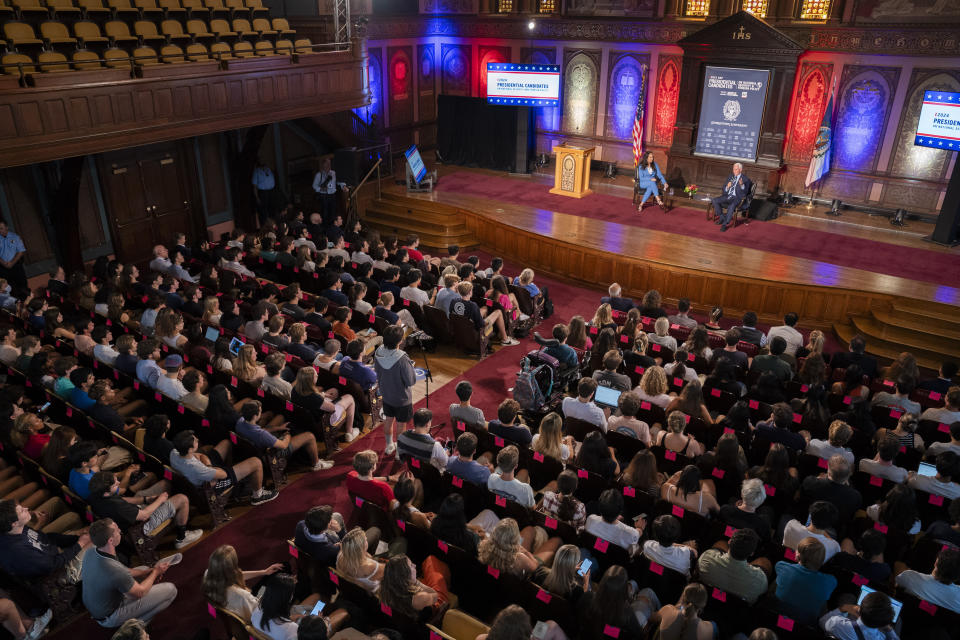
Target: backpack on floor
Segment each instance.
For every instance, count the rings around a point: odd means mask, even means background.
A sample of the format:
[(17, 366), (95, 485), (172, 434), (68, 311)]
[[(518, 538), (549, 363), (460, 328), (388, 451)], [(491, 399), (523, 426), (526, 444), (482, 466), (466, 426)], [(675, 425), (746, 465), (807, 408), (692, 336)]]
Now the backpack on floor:
[[(542, 364), (534, 367), (525, 366), (517, 375), (517, 380), (514, 386), (513, 393), (514, 398), (524, 411), (537, 411), (542, 407), (547, 397), (552, 393), (553, 379), (553, 371), (546, 365)], [(542, 386), (546, 384), (546, 392)]]
[(544, 286), (541, 291), (544, 301), (542, 312), (542, 318), (546, 319), (550, 317), (554, 314), (554, 304), (552, 300), (549, 295), (549, 292), (546, 286)]

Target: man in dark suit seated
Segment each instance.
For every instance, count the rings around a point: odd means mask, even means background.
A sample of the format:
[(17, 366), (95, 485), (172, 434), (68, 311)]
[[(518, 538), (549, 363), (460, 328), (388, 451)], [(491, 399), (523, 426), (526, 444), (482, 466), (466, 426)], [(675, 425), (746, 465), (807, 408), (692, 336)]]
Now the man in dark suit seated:
[(630, 298), (621, 297), (621, 286), (617, 283), (612, 283), (608, 289), (608, 296), (601, 297), (601, 304), (609, 304), (614, 310), (626, 313), (630, 311), (634, 306), (633, 300)]
[(714, 208), (716, 224), (722, 225), (721, 231), (725, 231), (732, 220), (737, 208), (746, 197), (751, 193), (752, 182), (743, 172), (742, 164), (738, 162), (733, 165), (733, 171), (723, 189), (723, 195), (712, 199), (712, 204)]
[(830, 364), (835, 369), (844, 369), (853, 364), (859, 365), (864, 375), (872, 379), (877, 377), (878, 371), (876, 358), (865, 353), (866, 342), (862, 336), (858, 335), (850, 339), (849, 352), (840, 352), (833, 354)]

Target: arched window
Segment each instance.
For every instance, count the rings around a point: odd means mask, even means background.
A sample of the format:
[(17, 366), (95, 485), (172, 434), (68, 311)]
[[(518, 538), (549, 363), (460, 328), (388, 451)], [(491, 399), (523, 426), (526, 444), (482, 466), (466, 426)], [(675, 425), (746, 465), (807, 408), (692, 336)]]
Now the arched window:
[(759, 18), (765, 18), (768, 7), (768, 0), (743, 0), (742, 9), (751, 13)]
[(705, 17), (708, 13), (710, 4), (709, 0), (686, 0), (686, 5), (684, 15), (694, 17)]
[(960, 83), (954, 76), (941, 72), (916, 85), (909, 99), (905, 102), (901, 124), (894, 150), (890, 173), (896, 175), (923, 179), (938, 180), (944, 176), (950, 159), (950, 151), (914, 145), (921, 106), (925, 92), (931, 90), (955, 92), (960, 91)]
[(826, 20), (829, 16), (831, 0), (803, 0), (800, 13), (800, 19), (819, 20)]

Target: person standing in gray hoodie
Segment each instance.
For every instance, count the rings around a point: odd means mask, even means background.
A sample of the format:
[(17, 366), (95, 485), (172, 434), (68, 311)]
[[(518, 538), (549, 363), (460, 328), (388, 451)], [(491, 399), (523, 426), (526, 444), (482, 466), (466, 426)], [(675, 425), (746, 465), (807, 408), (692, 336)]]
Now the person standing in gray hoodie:
[(416, 380), (413, 362), (399, 346), (403, 339), (404, 330), (401, 326), (391, 325), (384, 330), (382, 345), (374, 353), (374, 362), (381, 396), (383, 400), (383, 412), (385, 417), (384, 430), (386, 443), (385, 456), (395, 452), (394, 426), (397, 422), (405, 426), (412, 420), (413, 414), (412, 388)]

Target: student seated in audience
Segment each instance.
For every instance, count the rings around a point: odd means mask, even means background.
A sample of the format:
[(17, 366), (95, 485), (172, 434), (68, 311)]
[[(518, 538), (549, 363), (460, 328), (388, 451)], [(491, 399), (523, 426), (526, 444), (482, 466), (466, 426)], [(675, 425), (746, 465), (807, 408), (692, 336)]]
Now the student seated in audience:
[(240, 313), (238, 302), (235, 299), (224, 296), (221, 304), (222, 312), (219, 321), (219, 325), (221, 328), (233, 331), (237, 331), (243, 326), (244, 322), (243, 316)]
[(575, 453), (577, 444), (572, 436), (562, 436), (562, 418), (555, 412), (551, 412), (541, 420), (539, 432), (534, 435), (530, 445), (532, 450), (547, 457), (564, 462), (569, 461)]
[(804, 344), (804, 339), (802, 334), (795, 328), (799, 319), (798, 314), (789, 311), (784, 317), (784, 324), (776, 327), (771, 327), (766, 336), (767, 344), (772, 344), (772, 340), (777, 337), (783, 338), (786, 344), (784, 353), (790, 356), (795, 356), (797, 352)]
[(262, 380), (260, 384), (261, 389), (274, 395), (287, 400), (291, 399), (292, 384), (283, 378), (282, 375), (286, 366), (284, 354), (275, 352), (267, 356), (265, 360), (265, 367), (266, 375)]
[(319, 353), (313, 361), (313, 365), (320, 368), (335, 374), (339, 374), (340, 364), (344, 357), (340, 350), (340, 341), (334, 338), (331, 338), (325, 341), (323, 350)]
[(586, 328), (586, 324), (583, 317), (579, 315), (574, 315), (566, 326), (567, 332), (566, 344), (572, 348), (577, 349), (586, 350), (592, 348), (592, 341), (587, 334)]
[(793, 376), (793, 371), (790, 365), (780, 357), (785, 353), (787, 343), (785, 339), (779, 336), (776, 336), (770, 341), (768, 354), (761, 354), (753, 358), (753, 361), (750, 369), (751, 373), (755, 373), (772, 372), (782, 384), (788, 382)]
[(703, 388), (698, 380), (695, 379), (685, 384), (679, 395), (671, 398), (670, 402), (665, 406), (665, 412), (668, 416), (673, 413), (678, 411), (692, 418), (698, 418), (708, 425), (713, 423), (713, 419), (705, 403), (703, 393)]
[(272, 500), (278, 496), (277, 491), (269, 491), (263, 488), (263, 468), (261, 460), (257, 457), (250, 457), (230, 467), (226, 464), (232, 449), (230, 441), (225, 439), (213, 447), (205, 447), (204, 453), (198, 452), (199, 442), (192, 430), (183, 430), (174, 437), (168, 457), (170, 466), (198, 488), (207, 482), (211, 482), (216, 493), (221, 494), (247, 479), (251, 493), (251, 504), (255, 506)]
[(324, 390), (316, 385), (317, 381), (317, 372), (310, 366), (299, 369), (291, 394), (291, 398), (293, 402), (311, 411), (316, 420), (321, 420), (324, 414), (329, 414), (330, 427), (343, 427), (344, 438), (349, 442), (360, 435), (359, 429), (354, 426), (355, 410), (356, 406), (353, 397), (348, 394), (340, 395), (336, 389)]
[(531, 508), (535, 506), (534, 493), (529, 484), (515, 477), (519, 460), (519, 453), (517, 447), (513, 445), (507, 445), (497, 454), (496, 463), (496, 470), (488, 477), (487, 488), (495, 494), (509, 499)]
[(819, 621), (820, 627), (832, 638), (839, 640), (879, 639), (890, 640), (899, 640), (893, 626), (895, 614), (889, 595), (879, 591), (873, 591), (865, 596), (860, 604), (845, 603), (825, 614)]
[(448, 585), (450, 584), (450, 573), (448, 568), (434, 556), (429, 556), (422, 564), (421, 579), (417, 579), (417, 567), (403, 554), (390, 558), (384, 568), (383, 577), (377, 594), (381, 603), (393, 611), (423, 622), (429, 621), (433, 617), (434, 613), (443, 609), (449, 601)]
[(572, 606), (576, 606), (580, 598), (590, 590), (590, 577), (592, 570), (588, 568), (581, 577), (578, 573), (582, 566), (581, 550), (575, 545), (571, 544), (564, 544), (557, 550), (551, 567), (541, 567), (536, 570), (533, 579), (551, 593), (560, 596)]
[(96, 343), (92, 337), (92, 332), (95, 326), (93, 320), (83, 320), (78, 323), (77, 332), (74, 339), (74, 347), (81, 353), (89, 357), (93, 357), (93, 350)]
[[(203, 535), (202, 529), (187, 529), (190, 511), (188, 498), (182, 494), (169, 495), (166, 491), (154, 496), (139, 496), (123, 497), (118, 494), (120, 487), (120, 479), (110, 472), (100, 471), (95, 473), (89, 482), (90, 497), (89, 503), (95, 514), (103, 518), (109, 518), (125, 531), (137, 523), (144, 522), (143, 531), (146, 535), (168, 520), (174, 520), (173, 525), (176, 535), (176, 548), (181, 549), (191, 544)], [(85, 604), (89, 610), (89, 605), (85, 600)]]
[(347, 474), (346, 485), (348, 492), (365, 500), (369, 500), (386, 510), (394, 508), (396, 502), (391, 485), (404, 476), (401, 472), (392, 476), (382, 477), (372, 476), (379, 462), (378, 454), (371, 450), (364, 450), (355, 454), (352, 463), (354, 469)]
[(869, 386), (863, 383), (864, 377), (859, 365), (853, 364), (844, 370), (844, 375), (843, 380), (834, 382), (831, 387), (831, 393), (850, 398), (850, 402), (862, 402), (868, 398), (870, 391)]
[(203, 393), (208, 389), (208, 382), (205, 374), (195, 369), (189, 369), (183, 376), (181, 382), (184, 389), (187, 393), (180, 398), (180, 403), (198, 413), (204, 414), (209, 406), (209, 397)]
[(912, 381), (915, 386), (920, 377), (919, 368), (916, 357), (910, 352), (904, 351), (899, 354), (895, 360), (887, 367), (882, 370), (881, 377), (885, 380), (897, 380), (901, 378), (906, 378)]
[(70, 340), (74, 340), (76, 336), (72, 328), (65, 325), (63, 316), (58, 307), (50, 307), (43, 315), (45, 325), (43, 328), (47, 334), (55, 338)]
[(20, 354), (16, 359), (13, 365), (18, 371), (25, 373), (29, 368), (31, 360), (40, 350), (40, 341), (35, 335), (25, 335), (17, 339), (17, 347)]
[(532, 435), (529, 428), (521, 422), (521, 408), (518, 402), (508, 397), (500, 403), (497, 413), (497, 419), (488, 421), (488, 429), (490, 433), (523, 445), (528, 445), (532, 440)]
[(82, 594), (83, 603), (93, 619), (102, 627), (114, 628), (134, 619), (147, 623), (171, 605), (177, 595), (177, 587), (171, 582), (159, 582), (171, 564), (180, 560), (179, 554), (159, 562), (152, 568), (141, 567), (127, 568), (117, 558), (117, 547), (123, 538), (119, 524), (107, 516), (96, 521), (91, 525), (89, 534), (93, 548), (85, 552), (81, 576), (83, 585)]
[(507, 335), (502, 312), (498, 309), (488, 310), (486, 306), (482, 309), (472, 300), (473, 286), (471, 282), (462, 282), (457, 285), (458, 298), (451, 300), (448, 315), (452, 314), (465, 316), (471, 320), (476, 330), (481, 331), (486, 335), (491, 336), (495, 334), (503, 346), (512, 346), (520, 343)]
[(347, 346), (344, 359), (340, 362), (339, 374), (345, 378), (357, 382), (363, 390), (368, 390), (376, 386), (377, 382), (377, 378), (376, 373), (373, 368), (363, 363), (362, 359), (364, 348), (363, 342), (359, 340), (353, 340)]
[(815, 538), (822, 546), (824, 553), (821, 562), (826, 562), (840, 551), (840, 546), (831, 533), (836, 527), (838, 523), (838, 510), (832, 503), (821, 500), (811, 504), (809, 510), (809, 524), (805, 525), (799, 520), (791, 519), (785, 525), (782, 543), (784, 547), (798, 551), (802, 541), (811, 537)]
[(445, 470), (449, 458), (446, 450), (442, 444), (429, 434), (432, 423), (432, 412), (428, 409), (423, 408), (417, 410), (413, 416), (413, 429), (404, 431), (399, 434), (397, 440), (397, 454), (400, 459), (407, 460), (414, 458), (432, 464), (441, 471)]
[(259, 384), (266, 375), (266, 370), (263, 364), (260, 364), (257, 360), (255, 347), (250, 344), (245, 344), (239, 348), (237, 359), (232, 370), (238, 379), (243, 380), (255, 386)]
[(796, 548), (797, 563), (780, 561), (775, 564), (777, 610), (803, 624), (814, 625), (837, 586), (837, 580), (834, 576), (820, 572), (826, 557), (826, 551), (820, 539), (809, 536), (798, 541)]
[(604, 354), (603, 363), (603, 369), (594, 371), (593, 378), (599, 386), (609, 387), (624, 392), (629, 391), (632, 385), (629, 376), (617, 372), (623, 360), (619, 350), (610, 350)]
[(547, 346), (544, 350), (545, 353), (558, 360), (562, 369), (568, 371), (579, 367), (579, 359), (576, 352), (573, 348), (567, 345), (568, 334), (566, 325), (560, 324), (555, 324), (552, 330), (552, 336), (559, 344)]
[(116, 349), (119, 354), (113, 364), (114, 368), (127, 375), (136, 376), (136, 368), (139, 361), (139, 356), (140, 348), (131, 334), (122, 334), (116, 341)]
[(952, 451), (946, 450), (936, 456), (936, 475), (931, 477), (918, 474), (912, 470), (909, 474), (908, 484), (913, 488), (953, 500), (960, 497), (960, 485), (956, 481), (960, 476), (960, 456)]
[(699, 558), (698, 565), (700, 576), (705, 584), (741, 598), (752, 605), (768, 591), (768, 576), (772, 575), (772, 568), (766, 558), (760, 558), (752, 563), (748, 561), (758, 547), (760, 539), (753, 528), (738, 528), (732, 533), (727, 544), (719, 544), (704, 552)]
[(311, 558), (321, 566), (328, 567), (335, 566), (341, 542), (347, 532), (342, 516), (327, 505), (312, 506), (306, 513), (303, 520), (298, 521), (295, 529), (294, 540), (296, 547), (310, 554)]
[(268, 305), (262, 301), (256, 304), (253, 309), (251, 315), (252, 319), (245, 324), (243, 332), (247, 339), (253, 342), (257, 342), (261, 340), (263, 336), (267, 331), (266, 324), (269, 320), (270, 316), (270, 311)]
[(829, 563), (830, 567), (844, 569), (860, 575), (877, 584), (886, 584), (891, 574), (891, 566), (884, 561), (884, 552), (886, 548), (887, 540), (886, 535), (873, 528), (864, 530), (856, 544), (848, 538), (843, 540), (841, 544), (842, 551), (833, 556)]
[(659, 317), (654, 324), (654, 334), (648, 334), (650, 342), (660, 345), (672, 351), (676, 351), (677, 347), (677, 341), (673, 336), (669, 335), (670, 321), (665, 317)]
[(697, 358), (701, 358), (709, 362), (713, 359), (714, 352), (709, 346), (709, 335), (705, 327), (696, 327), (691, 332), (687, 340), (680, 348), (692, 354)]
[(111, 345), (113, 337), (109, 327), (105, 325), (98, 325), (91, 333), (91, 338), (95, 344), (92, 351), (92, 357), (98, 361), (113, 367), (120, 353)]
[(841, 455), (835, 455), (829, 458), (827, 473), (820, 476), (809, 476), (803, 479), (800, 489), (800, 498), (811, 501), (824, 500), (833, 504), (839, 512), (838, 523), (845, 524), (851, 522), (855, 512), (861, 508), (863, 502), (861, 494), (848, 483), (851, 473), (851, 464)]
[(677, 313), (669, 315), (668, 319), (671, 324), (691, 329), (695, 329), (698, 325), (697, 321), (689, 316), (689, 312), (692, 304), (688, 298), (682, 297), (677, 301)]
[[(612, 565), (604, 572), (596, 589), (588, 591), (578, 600), (576, 614), (580, 624), (581, 637), (599, 640), (605, 637), (610, 637), (610, 627), (614, 627), (618, 636), (633, 638), (644, 638), (643, 631), (648, 619), (655, 615), (660, 603), (655, 593), (649, 588), (645, 588), (638, 594), (634, 593), (635, 589), (630, 580), (626, 570), (618, 565)], [(703, 636), (702, 640), (709, 640), (713, 637)]]
[[(423, 280), (423, 273), (418, 269), (410, 269), (407, 275), (407, 285), (394, 294), (399, 296), (400, 300), (407, 300), (420, 306), (421, 308), (427, 305), (432, 305), (437, 306), (436, 301), (440, 296), (438, 291), (434, 291), (432, 295), (420, 288)], [(394, 275), (399, 279), (399, 270), (394, 274), (395, 266), (387, 271), (387, 280), (381, 283), (382, 290), (391, 291), (390, 284), (398, 280), (389, 280)]]
[(823, 459), (828, 459), (835, 455), (840, 455), (852, 466), (854, 462), (854, 453), (846, 446), (853, 434), (853, 429), (846, 423), (841, 420), (834, 420), (830, 425), (827, 440), (811, 439), (807, 445), (805, 452)]
[(236, 615), (248, 623), (254, 610), (259, 606), (258, 600), (246, 583), (259, 580), (283, 570), (283, 564), (274, 563), (262, 570), (254, 571), (244, 571), (240, 569), (235, 547), (228, 545), (221, 545), (211, 554), (202, 579), (202, 588), (204, 596), (209, 602)]
[(70, 374), (78, 368), (78, 364), (77, 359), (71, 356), (60, 356), (53, 364), (53, 371), (56, 377), (52, 387), (55, 394), (66, 400), (69, 400), (70, 394), (74, 386), (70, 378)]
[(945, 519), (942, 517), (929, 525), (926, 531), (926, 536), (940, 542), (949, 544), (955, 547), (960, 547), (960, 500), (952, 500), (949, 505)]
[(574, 496), (578, 483), (577, 475), (574, 471), (567, 469), (560, 473), (555, 482), (556, 490), (545, 490), (541, 499), (536, 508), (551, 517), (569, 524), (579, 530), (584, 527), (587, 516), (585, 506), (581, 501)]
[(921, 437), (916, 433), (919, 423), (916, 414), (908, 413), (901, 415), (896, 426), (892, 432), (898, 439), (902, 447), (915, 449), (921, 452), (925, 451), (925, 445)]
[(940, 550), (931, 574), (924, 574), (914, 570), (906, 570), (896, 576), (896, 585), (912, 595), (934, 605), (944, 607), (956, 613), (960, 613), (960, 585), (956, 584), (960, 577), (960, 550), (950, 547)]
[(737, 350), (737, 346), (741, 340), (741, 335), (739, 329), (733, 328), (726, 332), (725, 337), (725, 345), (723, 349), (712, 353), (712, 362), (715, 363), (722, 360), (726, 361), (743, 370), (748, 370), (750, 365), (750, 359), (745, 352)]
[(181, 381), (183, 374), (183, 358), (176, 354), (171, 354), (164, 359), (163, 363), (164, 375), (157, 379), (156, 385), (156, 389), (164, 395), (174, 400), (179, 402), (188, 392)]
[(920, 404), (910, 399), (910, 396), (915, 388), (915, 384), (912, 378), (902, 377), (896, 380), (894, 388), (895, 392), (881, 391), (874, 394), (871, 400), (871, 406), (880, 406), (898, 410), (906, 414), (920, 415), (922, 411)]
[(587, 515), (584, 528), (586, 532), (622, 548), (632, 555), (636, 554), (639, 550), (639, 541), (647, 522), (642, 518), (636, 520), (633, 526), (623, 523), (623, 517), (624, 501), (621, 492), (616, 489), (606, 489), (601, 494), (598, 504), (598, 514)]
[(952, 387), (957, 385), (954, 381), (958, 371), (958, 365), (955, 361), (946, 360), (940, 366), (938, 370), (938, 377), (921, 381), (917, 384), (917, 388), (929, 391), (937, 392), (945, 396)]
[(642, 554), (652, 561), (684, 574), (689, 578), (691, 566), (696, 566), (697, 554), (696, 542), (692, 540), (680, 543), (681, 535), (681, 526), (677, 518), (671, 515), (660, 515), (652, 523), (652, 536), (642, 544)]
[(688, 465), (668, 479), (661, 487), (661, 497), (671, 503), (704, 516), (717, 512), (720, 508), (715, 497), (711, 491), (711, 484), (702, 480), (700, 469), (694, 465)]
[(140, 382), (145, 384), (152, 389), (156, 389), (159, 379), (165, 375), (165, 371), (160, 366), (158, 362), (161, 358), (161, 351), (158, 342), (151, 337), (140, 342), (137, 346), (138, 361), (136, 365), (136, 377)]
[(473, 459), (477, 446), (477, 437), (473, 433), (465, 432), (458, 437), (455, 444), (456, 455), (449, 457), (446, 467), (447, 472), (471, 482), (485, 486), (490, 475), (494, 468), (490, 462), (489, 453), (484, 453), (478, 462)]
[(557, 549), (562, 542), (558, 536), (542, 541), (542, 529), (539, 536), (535, 527), (527, 527), (521, 532), (516, 521), (512, 518), (504, 518), (498, 522), (486, 538), (481, 541), (478, 550), (478, 558), (481, 563), (500, 571), (527, 578), (541, 565), (549, 566)]
[(874, 459), (862, 458), (859, 463), (859, 471), (890, 480), (895, 483), (900, 483), (906, 480), (908, 473), (907, 469), (897, 466), (894, 462), (900, 450), (900, 442), (894, 433), (886, 429), (879, 429), (873, 438), (876, 452)]
[(684, 383), (690, 382), (698, 380), (698, 375), (695, 369), (689, 363), (689, 353), (681, 348), (674, 352), (674, 361), (670, 363), (666, 363), (663, 367), (668, 378), (675, 378), (679, 379)]
[(779, 443), (794, 450), (803, 451), (807, 445), (807, 439), (800, 433), (790, 431), (794, 421), (794, 412), (790, 405), (782, 402), (773, 406), (770, 418), (766, 421), (758, 423), (756, 427), (756, 433), (773, 443)]
[(471, 398), (473, 394), (473, 386), (469, 381), (463, 380), (456, 385), (455, 392), (459, 401), (460, 402), (451, 404), (449, 408), (450, 418), (454, 424), (458, 421), (462, 421), (466, 424), (476, 426), (486, 426), (486, 421), (482, 410), (471, 405)]
[(8, 432), (11, 443), (26, 456), (34, 460), (39, 460), (43, 449), (51, 439), (48, 426), (38, 415), (30, 413), (22, 413), (14, 420), (12, 429)]
[(960, 421), (960, 386), (952, 386), (944, 396), (944, 406), (941, 408), (930, 408), (925, 410), (920, 416), (920, 420), (934, 421), (940, 423), (949, 424)]
[(620, 311), (625, 313), (634, 308), (634, 303), (632, 299), (627, 297), (621, 297), (621, 286), (614, 282), (608, 286), (608, 295), (601, 298), (601, 304), (609, 304), (615, 310)]
[(740, 489), (740, 499), (735, 503), (723, 505), (719, 511), (719, 519), (725, 523), (737, 529), (751, 529), (757, 534), (759, 541), (766, 543), (771, 539), (772, 531), (771, 515), (769, 508), (761, 511), (761, 507), (767, 496), (763, 481), (757, 478), (743, 480)]
[(385, 561), (372, 556), (370, 550), (376, 548), (377, 542), (373, 539), (376, 532), (368, 530), (366, 533), (361, 527), (354, 527), (342, 537), (336, 563), (336, 569), (353, 582), (357, 584), (372, 594), (376, 594), (384, 575)]
[(565, 397), (561, 405), (565, 418), (573, 418), (585, 421), (600, 427), (603, 432), (607, 432), (607, 417), (605, 411), (592, 401), (598, 385), (596, 380), (584, 377), (578, 382), (576, 398), (570, 397)]
[(637, 418), (642, 401), (638, 394), (628, 391), (619, 396), (617, 413), (607, 420), (607, 430), (631, 436), (640, 440), (648, 447), (651, 443), (651, 438), (649, 424)]
[(619, 464), (613, 454), (613, 449), (607, 445), (604, 435), (599, 431), (591, 431), (585, 438), (575, 458), (575, 465), (584, 470), (599, 475), (607, 481), (612, 481), (620, 472)]
[(28, 525), (32, 519), (31, 511), (14, 499), (1, 499), (0, 504), (0, 539), (3, 543), (0, 547), (0, 567), (6, 573), (17, 578), (44, 578), (63, 569), (66, 583), (74, 584), (78, 581), (83, 553), (92, 545), (80, 518), (75, 512), (67, 512), (51, 530), (42, 531)]
[(290, 342), (289, 338), (283, 334), (284, 322), (283, 318), (279, 313), (270, 318), (267, 324), (267, 332), (261, 338), (262, 343), (279, 350), (285, 350)]
[(688, 416), (680, 411), (671, 411), (667, 416), (666, 428), (658, 431), (654, 441), (655, 446), (662, 446), (666, 449), (690, 458), (698, 457), (704, 453), (704, 447), (702, 443), (698, 442), (694, 436), (685, 433)]
[(284, 350), (294, 356), (298, 357), (306, 363), (313, 363), (318, 355), (318, 350), (310, 344), (306, 344), (306, 326), (302, 323), (295, 323), (289, 327), (288, 333), (290, 342), (284, 348)]
[(534, 282), (535, 276), (534, 269), (526, 268), (521, 271), (520, 275), (514, 278), (513, 284), (522, 288), (525, 289), (532, 299), (536, 299), (542, 293)]
[(322, 460), (318, 456), (316, 439), (313, 433), (307, 432), (293, 435), (285, 423), (263, 428), (258, 424), (263, 414), (261, 402), (253, 400), (245, 403), (241, 409), (241, 417), (237, 422), (234, 428), (237, 434), (252, 442), (255, 447), (264, 452), (272, 450), (282, 457), (288, 457), (302, 449), (305, 452), (312, 470), (317, 471), (327, 469), (332, 466), (332, 461)]
[[(297, 582), (293, 576), (279, 571), (266, 577), (262, 594), (256, 607), (250, 617), (250, 625), (271, 640), (290, 640), (298, 634), (298, 622), (308, 614), (320, 598), (319, 594), (312, 594), (298, 604), (294, 604), (294, 594)], [(329, 637), (345, 624), (349, 616), (344, 608), (336, 608), (336, 603), (326, 606), (319, 617), (326, 628)]]
[(642, 376), (639, 385), (633, 390), (639, 395), (641, 400), (649, 402), (662, 408), (666, 408), (673, 401), (674, 397), (668, 394), (668, 386), (665, 372), (661, 366), (649, 366), (645, 370)]
[(618, 330), (618, 325), (613, 319), (611, 306), (608, 304), (601, 304), (597, 309), (589, 324), (593, 328), (601, 331), (605, 329), (609, 329), (615, 332)]

